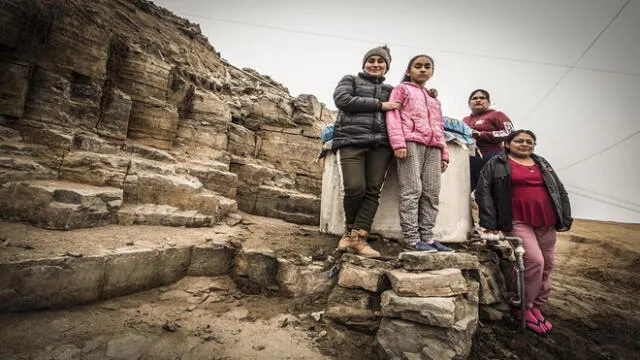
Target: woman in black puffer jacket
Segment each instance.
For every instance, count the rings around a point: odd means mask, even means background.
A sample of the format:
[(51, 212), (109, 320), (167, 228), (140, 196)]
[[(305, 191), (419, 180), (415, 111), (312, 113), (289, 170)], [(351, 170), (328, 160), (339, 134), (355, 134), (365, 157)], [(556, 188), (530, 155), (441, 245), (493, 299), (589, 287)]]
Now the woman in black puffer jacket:
[(334, 92), (334, 100), (339, 112), (334, 129), (333, 150), (337, 152), (343, 183), (345, 220), (346, 230), (338, 245), (339, 250), (354, 249), (358, 254), (368, 257), (379, 257), (380, 253), (370, 247), (366, 240), (372, 222), (378, 207), (380, 193), (393, 152), (390, 146), (386, 129), (386, 111), (398, 109), (400, 104), (388, 102), (392, 87), (384, 82), (384, 76), (389, 69), (391, 58), (388, 47), (384, 46), (368, 50), (363, 59), (363, 71), (356, 76), (348, 75), (341, 79)]

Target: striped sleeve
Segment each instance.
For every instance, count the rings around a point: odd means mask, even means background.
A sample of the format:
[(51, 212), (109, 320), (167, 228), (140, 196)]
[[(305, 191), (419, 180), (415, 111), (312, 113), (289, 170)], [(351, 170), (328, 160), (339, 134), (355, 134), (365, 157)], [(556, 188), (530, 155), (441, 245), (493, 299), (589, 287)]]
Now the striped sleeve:
[(514, 129), (514, 127), (511, 121), (504, 113), (497, 111), (496, 116), (492, 118), (492, 122), (496, 130), (492, 131), (482, 131), (479, 137), (488, 142), (495, 143), (499, 143), (505, 140), (508, 136)]

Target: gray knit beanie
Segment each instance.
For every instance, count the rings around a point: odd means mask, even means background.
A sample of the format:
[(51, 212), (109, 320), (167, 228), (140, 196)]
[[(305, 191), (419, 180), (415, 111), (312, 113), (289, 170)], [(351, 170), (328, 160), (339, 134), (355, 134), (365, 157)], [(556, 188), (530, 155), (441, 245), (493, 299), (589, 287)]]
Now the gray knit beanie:
[(390, 49), (385, 45), (379, 47), (377, 47), (370, 50), (364, 55), (362, 63), (362, 67), (364, 70), (365, 62), (366, 64), (368, 58), (372, 56), (377, 56), (375, 55), (382, 57), (385, 62), (386, 62), (387, 68), (387, 73), (389, 69), (391, 61)]

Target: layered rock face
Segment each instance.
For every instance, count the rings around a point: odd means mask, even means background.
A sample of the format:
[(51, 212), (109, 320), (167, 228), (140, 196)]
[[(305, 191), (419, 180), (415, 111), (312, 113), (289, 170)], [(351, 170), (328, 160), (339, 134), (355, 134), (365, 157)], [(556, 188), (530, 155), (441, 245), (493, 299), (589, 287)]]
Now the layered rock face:
[[(314, 161), (320, 145), (318, 134), (324, 124), (333, 121), (334, 114), (310, 94), (292, 98), (281, 84), (250, 69), (238, 69), (225, 62), (201, 33), (198, 26), (144, 0), (113, 0), (52, 2), (41, 0), (7, 0), (0, 2), (0, 189), (6, 209), (0, 216), (27, 221), (53, 228), (89, 227), (109, 223), (205, 226), (217, 222), (228, 213), (240, 210), (306, 224), (318, 224), (322, 172)], [(86, 185), (118, 190), (122, 202), (95, 215), (77, 202), (71, 203), (82, 212), (71, 221), (45, 221), (46, 213), (60, 213), (58, 201), (28, 203), (44, 191), (52, 194), (71, 191), (82, 195)], [(48, 180), (46, 187), (36, 181)]]

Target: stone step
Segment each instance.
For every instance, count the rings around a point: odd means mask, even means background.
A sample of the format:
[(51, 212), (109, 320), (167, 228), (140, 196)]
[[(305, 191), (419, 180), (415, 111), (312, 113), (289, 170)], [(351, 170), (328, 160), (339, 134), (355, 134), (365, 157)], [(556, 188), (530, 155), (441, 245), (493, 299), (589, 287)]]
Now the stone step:
[(253, 210), (253, 214), (277, 218), (293, 223), (311, 225), (317, 225), (319, 221), (320, 198), (313, 195), (301, 193), (297, 191), (279, 188), (271, 186), (259, 186)]
[(147, 203), (145, 204), (124, 204), (117, 213), (117, 223), (121, 225), (152, 225), (175, 226), (198, 227), (205, 227), (214, 225), (228, 215), (238, 211), (237, 203), (236, 201), (210, 191), (205, 191), (195, 196), (195, 199), (202, 199), (201, 203), (213, 203), (217, 202), (217, 208), (216, 215), (203, 214), (196, 210), (184, 210), (168, 205)]
[(234, 249), (223, 243), (214, 243), (202, 247), (190, 246), (171, 247), (160, 249), (133, 247), (120, 248), (89, 256), (46, 258), (0, 264), (0, 313), (49, 308), (64, 307), (117, 297), (173, 283), (187, 275), (212, 276), (229, 273), (233, 263)]
[(202, 184), (198, 179), (188, 176), (169, 175), (145, 172), (140, 172), (135, 175), (129, 175), (126, 180), (124, 186), (124, 199), (126, 203), (141, 204), (145, 204), (150, 203), (162, 205), (169, 205), (184, 210), (196, 210), (205, 215), (218, 216), (219, 204), (218, 199), (203, 193), (204, 189)]
[(113, 223), (117, 212), (122, 203), (123, 193), (121, 189), (110, 187), (102, 187), (55, 180), (30, 180), (4, 183), (0, 189), (0, 218), (16, 221), (24, 221), (44, 228), (64, 230), (101, 226)]
[(212, 191), (203, 191), (202, 196), (208, 196), (217, 199), (218, 203), (218, 219), (222, 219), (229, 214), (238, 212), (238, 205), (236, 200), (227, 197)]
[(117, 214), (117, 223), (121, 225), (157, 225), (168, 226), (205, 227), (214, 225), (217, 221), (216, 216), (204, 215), (195, 210), (184, 211), (168, 205), (146, 204), (126, 204), (120, 208)]
[[(252, 288), (275, 291), (290, 297), (318, 296), (330, 292), (337, 279), (328, 277), (330, 267), (326, 261), (312, 260), (311, 256), (293, 261), (286, 258), (276, 257), (276, 251), (263, 248), (256, 249), (239, 247), (238, 239), (250, 239), (255, 230), (217, 225), (212, 229), (113, 225), (94, 229), (76, 229), (65, 233), (34, 228), (24, 224), (0, 222), (0, 246), (6, 246), (0, 254), (0, 313), (66, 307), (122, 296), (173, 283), (186, 276), (202, 276), (233, 275), (239, 284), (253, 284)], [(304, 238), (310, 244), (318, 244), (318, 239)], [(250, 217), (251, 221), (262, 221), (255, 217)], [(295, 229), (293, 224), (288, 231)]]
[(135, 204), (149, 204), (168, 205), (184, 211), (196, 210), (201, 214), (215, 217), (219, 220), (229, 213), (236, 212), (238, 208), (235, 199), (237, 184), (237, 175), (220, 169), (220, 164), (183, 163), (175, 164), (169, 164), (154, 162), (147, 160), (134, 159), (131, 164), (131, 168), (124, 185), (124, 194), (125, 202)]

